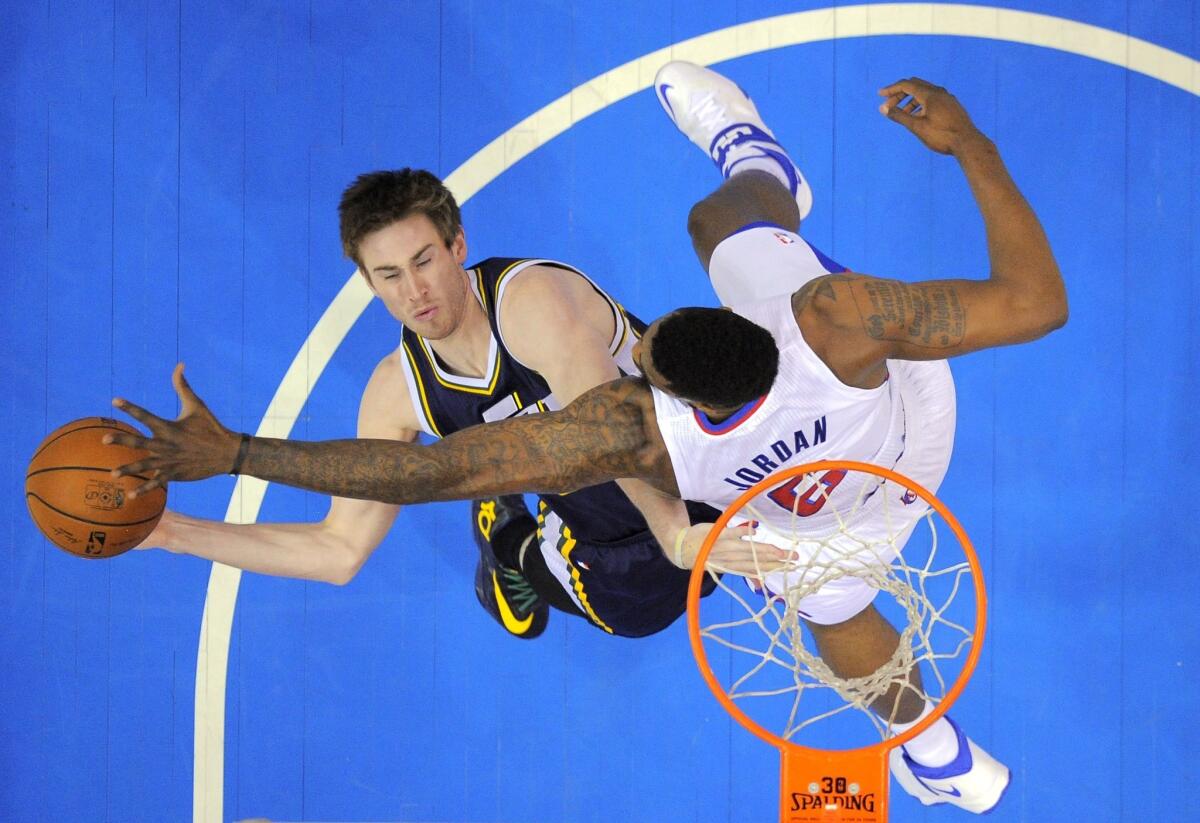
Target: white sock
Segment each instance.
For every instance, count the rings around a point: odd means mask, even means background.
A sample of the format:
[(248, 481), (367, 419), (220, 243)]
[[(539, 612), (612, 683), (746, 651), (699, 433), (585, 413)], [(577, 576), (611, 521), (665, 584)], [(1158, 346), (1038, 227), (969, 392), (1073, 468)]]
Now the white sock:
[(528, 536), (519, 548), (518, 555), (518, 570), (523, 571), (524, 563), (526, 552), (533, 542), (538, 533), (536, 531)]
[(770, 138), (768, 134), (754, 127), (743, 124), (728, 131), (744, 128), (754, 129), (754, 135), (743, 138), (714, 151), (714, 160), (725, 178), (750, 170), (764, 171), (778, 179), (796, 198), (802, 220), (806, 218), (812, 207), (812, 191), (803, 175), (782, 146)]
[[(959, 755), (958, 739), (955, 730), (943, 716), (923, 732), (905, 744), (903, 748), (913, 760), (924, 766), (935, 768), (947, 765)], [(925, 707), (919, 717), (908, 723), (895, 722), (892, 726), (893, 736), (901, 734), (914, 726), (930, 714), (935, 707), (927, 701)]]

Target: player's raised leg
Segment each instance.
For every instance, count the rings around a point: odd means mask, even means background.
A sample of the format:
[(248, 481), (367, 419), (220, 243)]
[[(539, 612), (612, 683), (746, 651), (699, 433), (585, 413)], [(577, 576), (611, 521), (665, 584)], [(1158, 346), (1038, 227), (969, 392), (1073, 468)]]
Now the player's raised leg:
[(724, 178), (729, 179), (740, 172), (754, 170), (766, 172), (787, 188), (797, 205), (799, 221), (807, 216), (812, 204), (811, 189), (798, 168), (763, 121), (751, 99), (737, 84), (713, 70), (683, 61), (673, 61), (662, 67), (655, 77), (655, 89), (659, 100), (669, 117), (687, 137), (709, 155)]
[(709, 275), (715, 292), (725, 305), (735, 305), (795, 291), (812, 278), (844, 269), (798, 236), (800, 223), (811, 207), (812, 193), (802, 174), (762, 120), (748, 96), (733, 82), (710, 69), (676, 61), (661, 68), (656, 79), (656, 91), (665, 111), (685, 135), (711, 155), (726, 182), (692, 207), (687, 226), (698, 258)]
[[(922, 733), (890, 754), (891, 771), (904, 789), (927, 806), (946, 803), (977, 813), (989, 811), (999, 802), (1010, 781), (1010, 771), (970, 740), (950, 718), (943, 716)], [(898, 632), (871, 604), (851, 617), (829, 624), (806, 620), (821, 658), (839, 678), (848, 679), (868, 676), (890, 661), (900, 640)], [(890, 720), (893, 733), (902, 733), (926, 717), (934, 708), (925, 698), (919, 669), (914, 665), (908, 676), (908, 686), (896, 685), (871, 705), (880, 717)], [(828, 615), (813, 615), (826, 619), (840, 619), (836, 604), (830, 603)], [(848, 592), (843, 602), (853, 601), (853, 594)]]

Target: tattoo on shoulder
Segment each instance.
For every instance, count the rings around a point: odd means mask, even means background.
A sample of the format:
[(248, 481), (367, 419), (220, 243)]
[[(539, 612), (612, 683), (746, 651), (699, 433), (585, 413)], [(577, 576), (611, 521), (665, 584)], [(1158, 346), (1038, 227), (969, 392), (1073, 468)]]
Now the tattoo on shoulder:
[(948, 284), (913, 284), (891, 280), (866, 279), (858, 281), (862, 288), (852, 291), (866, 333), (874, 339), (905, 343), (928, 348), (948, 348), (962, 343), (965, 327), (965, 311), (956, 288)]
[(832, 274), (813, 279), (808, 282), (792, 295), (792, 308), (794, 313), (798, 313), (803, 307), (807, 305), (816, 297), (823, 298), (835, 303), (838, 299), (835, 285), (842, 282), (848, 282), (853, 279), (847, 275), (837, 274)]

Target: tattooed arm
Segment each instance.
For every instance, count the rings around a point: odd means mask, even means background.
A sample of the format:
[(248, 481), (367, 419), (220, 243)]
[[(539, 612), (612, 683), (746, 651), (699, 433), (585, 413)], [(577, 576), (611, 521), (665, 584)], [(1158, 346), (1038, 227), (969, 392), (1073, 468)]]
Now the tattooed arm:
[[(515, 492), (565, 492), (617, 478), (641, 477), (667, 493), (678, 494), (670, 459), (656, 425), (652, 395), (643, 379), (625, 378), (590, 389), (561, 411), (519, 417), (464, 429), (429, 446), (388, 440), (348, 440), (313, 442), (260, 438), (247, 438), (240, 463), (241, 474), (341, 497), (401, 504), (480, 497)], [(176, 421), (166, 421), (127, 401), (117, 400), (117, 406), (151, 429), (152, 438), (121, 434), (111, 436), (109, 441), (147, 450), (150, 456), (114, 471), (118, 475), (149, 475), (153, 477), (136, 490), (140, 494), (171, 480), (197, 480), (227, 472), (238, 463), (240, 436), (222, 426), (181, 377), (179, 387), (185, 413)]]
[(793, 296), (793, 311), (807, 341), (844, 383), (866, 387), (879, 385), (886, 373), (884, 359), (937, 360), (985, 348), (1031, 341), (1063, 325), (1068, 317), (1065, 287), (1045, 234), (1037, 218), (1008, 173), (993, 143), (977, 130), (957, 100), (945, 90), (913, 78), (880, 90), (887, 99), (880, 111), (906, 127), (933, 150), (956, 157), (971, 188), (986, 227), (991, 274), (987, 281), (949, 280), (909, 283), (854, 274), (828, 276), (812, 281)]

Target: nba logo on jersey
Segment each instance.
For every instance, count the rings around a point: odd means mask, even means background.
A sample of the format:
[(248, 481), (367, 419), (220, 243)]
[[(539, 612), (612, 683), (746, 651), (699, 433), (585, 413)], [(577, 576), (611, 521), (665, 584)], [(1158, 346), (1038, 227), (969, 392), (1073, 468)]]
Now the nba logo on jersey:
[(900, 499), (904, 505), (910, 505), (917, 500), (917, 495), (912, 489), (907, 489)]
[(789, 245), (795, 243), (795, 238), (783, 232), (774, 232), (775, 237), (784, 245)]

